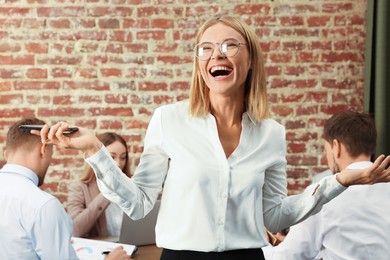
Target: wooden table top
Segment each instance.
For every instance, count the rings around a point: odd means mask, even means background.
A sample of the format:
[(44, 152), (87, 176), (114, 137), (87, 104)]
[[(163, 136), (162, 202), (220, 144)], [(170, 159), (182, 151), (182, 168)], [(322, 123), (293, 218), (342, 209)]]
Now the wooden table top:
[(160, 248), (155, 245), (147, 245), (145, 246), (139, 246), (137, 251), (132, 258), (132, 259), (139, 260), (159, 260), (162, 252), (162, 248)]

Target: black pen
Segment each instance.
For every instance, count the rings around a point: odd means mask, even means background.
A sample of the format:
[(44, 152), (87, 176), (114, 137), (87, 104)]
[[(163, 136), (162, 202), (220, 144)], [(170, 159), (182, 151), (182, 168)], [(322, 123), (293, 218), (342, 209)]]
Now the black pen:
[(112, 251), (104, 251), (100, 254), (107, 255)]

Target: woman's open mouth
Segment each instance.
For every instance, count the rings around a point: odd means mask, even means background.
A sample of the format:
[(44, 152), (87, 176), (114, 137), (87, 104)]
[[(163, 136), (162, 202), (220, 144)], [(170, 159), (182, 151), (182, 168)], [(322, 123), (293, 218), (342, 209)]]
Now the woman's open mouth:
[(225, 66), (217, 65), (219, 66), (214, 66), (210, 68), (209, 72), (213, 78), (214, 77), (216, 79), (223, 78), (229, 76), (233, 71), (233, 69), (229, 67)]

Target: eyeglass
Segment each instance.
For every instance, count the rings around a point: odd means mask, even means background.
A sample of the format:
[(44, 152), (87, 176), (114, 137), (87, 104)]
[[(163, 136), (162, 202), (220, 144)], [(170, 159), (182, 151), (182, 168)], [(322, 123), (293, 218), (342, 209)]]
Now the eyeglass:
[(232, 57), (236, 55), (239, 51), (241, 45), (247, 45), (243, 43), (240, 43), (237, 39), (231, 38), (229, 38), (224, 40), (220, 43), (204, 42), (197, 44), (194, 49), (196, 57), (200, 60), (205, 61), (210, 59), (213, 54), (215, 47), (215, 45), (219, 45), (219, 49), (221, 54), (222, 54), (226, 57)]

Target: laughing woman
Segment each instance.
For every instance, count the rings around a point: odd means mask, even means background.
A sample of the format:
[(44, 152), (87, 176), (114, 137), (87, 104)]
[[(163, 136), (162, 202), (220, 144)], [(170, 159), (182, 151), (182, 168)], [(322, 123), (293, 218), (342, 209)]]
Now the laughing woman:
[(315, 190), (307, 190), (299, 195), (287, 196), (285, 127), (268, 118), (267, 95), (263, 59), (258, 38), (248, 25), (231, 16), (213, 17), (201, 27), (196, 38), (193, 76), (189, 101), (166, 105), (156, 109), (148, 127), (144, 142), (144, 150), (134, 176), (130, 179), (120, 173), (109, 153), (92, 132), (84, 128), (71, 135), (62, 135), (69, 124), (60, 122), (52, 126), (45, 126), (40, 133), (42, 141), (82, 150), (97, 176), (99, 188), (106, 197), (120, 206), (131, 218), (138, 219), (144, 217), (152, 208), (160, 192), (164, 188), (156, 229), (156, 245), (163, 248), (161, 259), (211, 259), (263, 259), (262, 247), (268, 245), (264, 225), (271, 231), (278, 231), (290, 226), (319, 211), (324, 204), (344, 191), (350, 185), (390, 181), (390, 170), (385, 168), (390, 159), (380, 156), (368, 170), (343, 171), (334, 176), (325, 177)]

